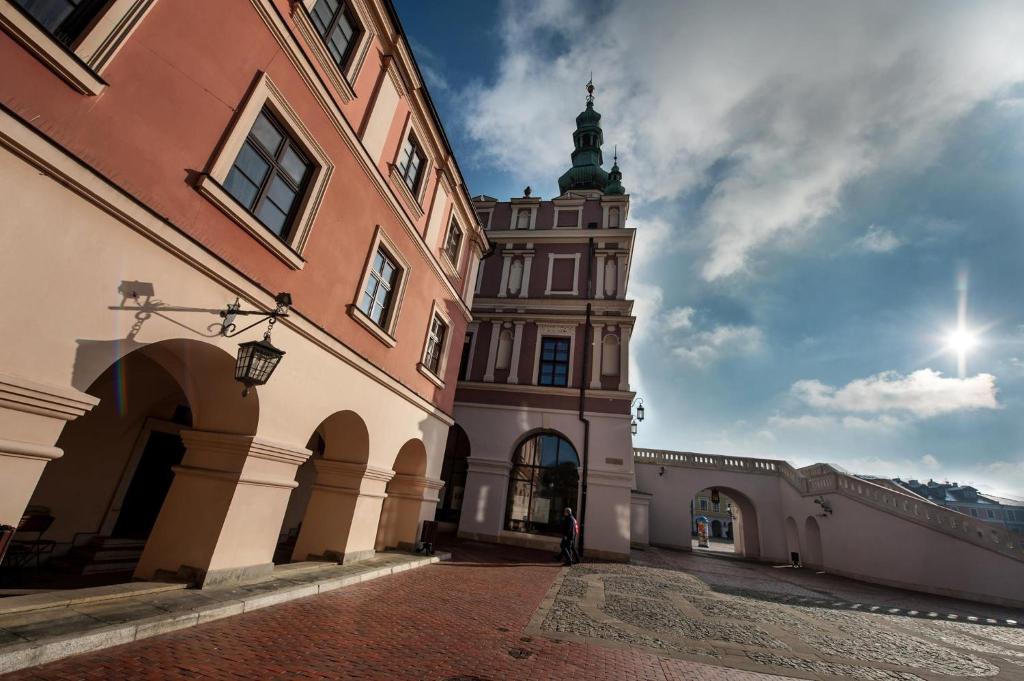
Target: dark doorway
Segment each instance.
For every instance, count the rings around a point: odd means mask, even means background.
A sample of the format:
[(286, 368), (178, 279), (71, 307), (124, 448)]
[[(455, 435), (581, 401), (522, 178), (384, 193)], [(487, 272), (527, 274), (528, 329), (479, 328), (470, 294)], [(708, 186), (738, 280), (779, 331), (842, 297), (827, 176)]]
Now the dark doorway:
[(118, 538), (145, 539), (149, 536), (173, 480), (172, 467), (181, 463), (186, 448), (178, 434), (152, 430), (124, 498), (112, 535)]

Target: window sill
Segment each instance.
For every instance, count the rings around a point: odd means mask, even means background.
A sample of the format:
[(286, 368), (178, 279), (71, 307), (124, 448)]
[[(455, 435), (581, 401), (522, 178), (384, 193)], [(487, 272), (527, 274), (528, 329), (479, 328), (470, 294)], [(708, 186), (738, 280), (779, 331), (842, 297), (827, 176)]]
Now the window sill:
[(280, 240), (262, 224), (241, 207), (233, 197), (215, 180), (207, 174), (203, 174), (197, 184), (197, 189), (201, 194), (212, 202), (223, 212), (287, 265), (293, 269), (298, 270), (304, 268), (305, 260)]
[[(422, 217), (424, 213), (423, 209), (419, 204), (416, 198), (409, 189), (398, 170), (396, 165), (390, 164), (390, 176), (393, 183), (397, 188), (398, 192), (401, 197), (403, 202), (409, 210), (412, 215), (414, 220), (417, 221)], [(421, 183), (426, 181), (426, 178), (421, 178)]]
[(418, 371), (440, 389), (444, 389), (446, 384), (436, 375), (421, 362), (416, 365), (418, 370)]
[(108, 84), (76, 56), (32, 21), (16, 6), (9, 2), (0, 2), (0, 27), (59, 77), (80, 93), (94, 96), (100, 94)]
[(397, 340), (378, 325), (353, 303), (348, 306), (348, 315), (364, 327), (387, 347), (395, 347), (397, 344)]

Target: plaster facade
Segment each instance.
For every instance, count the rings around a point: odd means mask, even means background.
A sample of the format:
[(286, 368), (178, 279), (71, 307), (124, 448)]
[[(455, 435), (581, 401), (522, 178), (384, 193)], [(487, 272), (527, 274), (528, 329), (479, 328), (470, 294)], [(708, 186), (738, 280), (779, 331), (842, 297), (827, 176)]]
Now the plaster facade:
[[(376, 0), (354, 0), (346, 5), (359, 26), (348, 58), (341, 66), (327, 59), (320, 34), (310, 28), (316, 1), (232, 0), (218, 3), (150, 1), (100, 67), (85, 65), (103, 94), (75, 86), (42, 48), (64, 59), (75, 48), (42, 31), (32, 49), (9, 21), (0, 21), (0, 56), (6, 72), (0, 95), (0, 177), (10, 197), (0, 207), (3, 290), (27, 292), (10, 306), (0, 346), (0, 524), (17, 525), (28, 507), (52, 516), (56, 555), (107, 537), (136, 496), (132, 488), (157, 455), (148, 447), (155, 431), (179, 438), (184, 450), (157, 472), (169, 481), (133, 573), (142, 579), (166, 574), (207, 585), (265, 575), (290, 528), (289, 559), (324, 558), (348, 562), (416, 541), (422, 520), (432, 519), (453, 403), (460, 341), (469, 320), (476, 260), (489, 247), (391, 4)], [(227, 191), (226, 174), (261, 108), (270, 111), (312, 166), (280, 237)], [(237, 299), (244, 309), (273, 310), (278, 291), (290, 291), (294, 305), (273, 329), (273, 343), (287, 353), (269, 382), (243, 396), (234, 376), (237, 343), (259, 338), (265, 324), (230, 339), (220, 333), (221, 311)], [(401, 266), (381, 329), (358, 308), (379, 245)], [(414, 192), (396, 171), (412, 130), (423, 161)], [(426, 369), (429, 329), (436, 318), (447, 324), (436, 370)], [(3, 15), (42, 29), (13, 2), (1, 0)], [(443, 248), (451, 224), (463, 234), (452, 258)], [(445, 230), (428, 230), (427, 215), (437, 215)], [(106, 5), (95, 27), (121, 5)], [(89, 28), (79, 41), (97, 39)]]

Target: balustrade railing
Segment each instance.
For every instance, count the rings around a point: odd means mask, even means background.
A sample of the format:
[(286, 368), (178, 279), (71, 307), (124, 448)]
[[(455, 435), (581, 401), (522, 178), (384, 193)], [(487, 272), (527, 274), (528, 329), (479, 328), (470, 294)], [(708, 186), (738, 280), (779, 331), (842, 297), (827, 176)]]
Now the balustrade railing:
[(729, 471), (780, 476), (803, 496), (837, 493), (938, 531), (1017, 559), (1024, 561), (1024, 547), (1020, 538), (1007, 530), (986, 524), (956, 511), (940, 506), (908, 492), (903, 492), (853, 476), (829, 464), (816, 464), (799, 469), (781, 460), (740, 457), (637, 448), (633, 451), (635, 463)]

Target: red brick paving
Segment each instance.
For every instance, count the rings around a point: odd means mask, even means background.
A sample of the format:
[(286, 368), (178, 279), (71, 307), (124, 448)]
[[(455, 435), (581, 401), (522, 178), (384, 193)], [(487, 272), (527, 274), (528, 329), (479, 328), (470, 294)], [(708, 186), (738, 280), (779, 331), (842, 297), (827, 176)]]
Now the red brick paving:
[[(75, 657), (8, 675), (6, 681), (25, 679), (417, 679), (551, 680), (592, 679), (661, 681), (777, 678), (656, 656), (649, 653), (523, 636), (522, 632), (561, 568), (545, 554), (478, 545), (456, 546), (456, 560), (395, 575), (127, 645)], [(508, 653), (515, 647), (533, 653), (523, 660)]]

